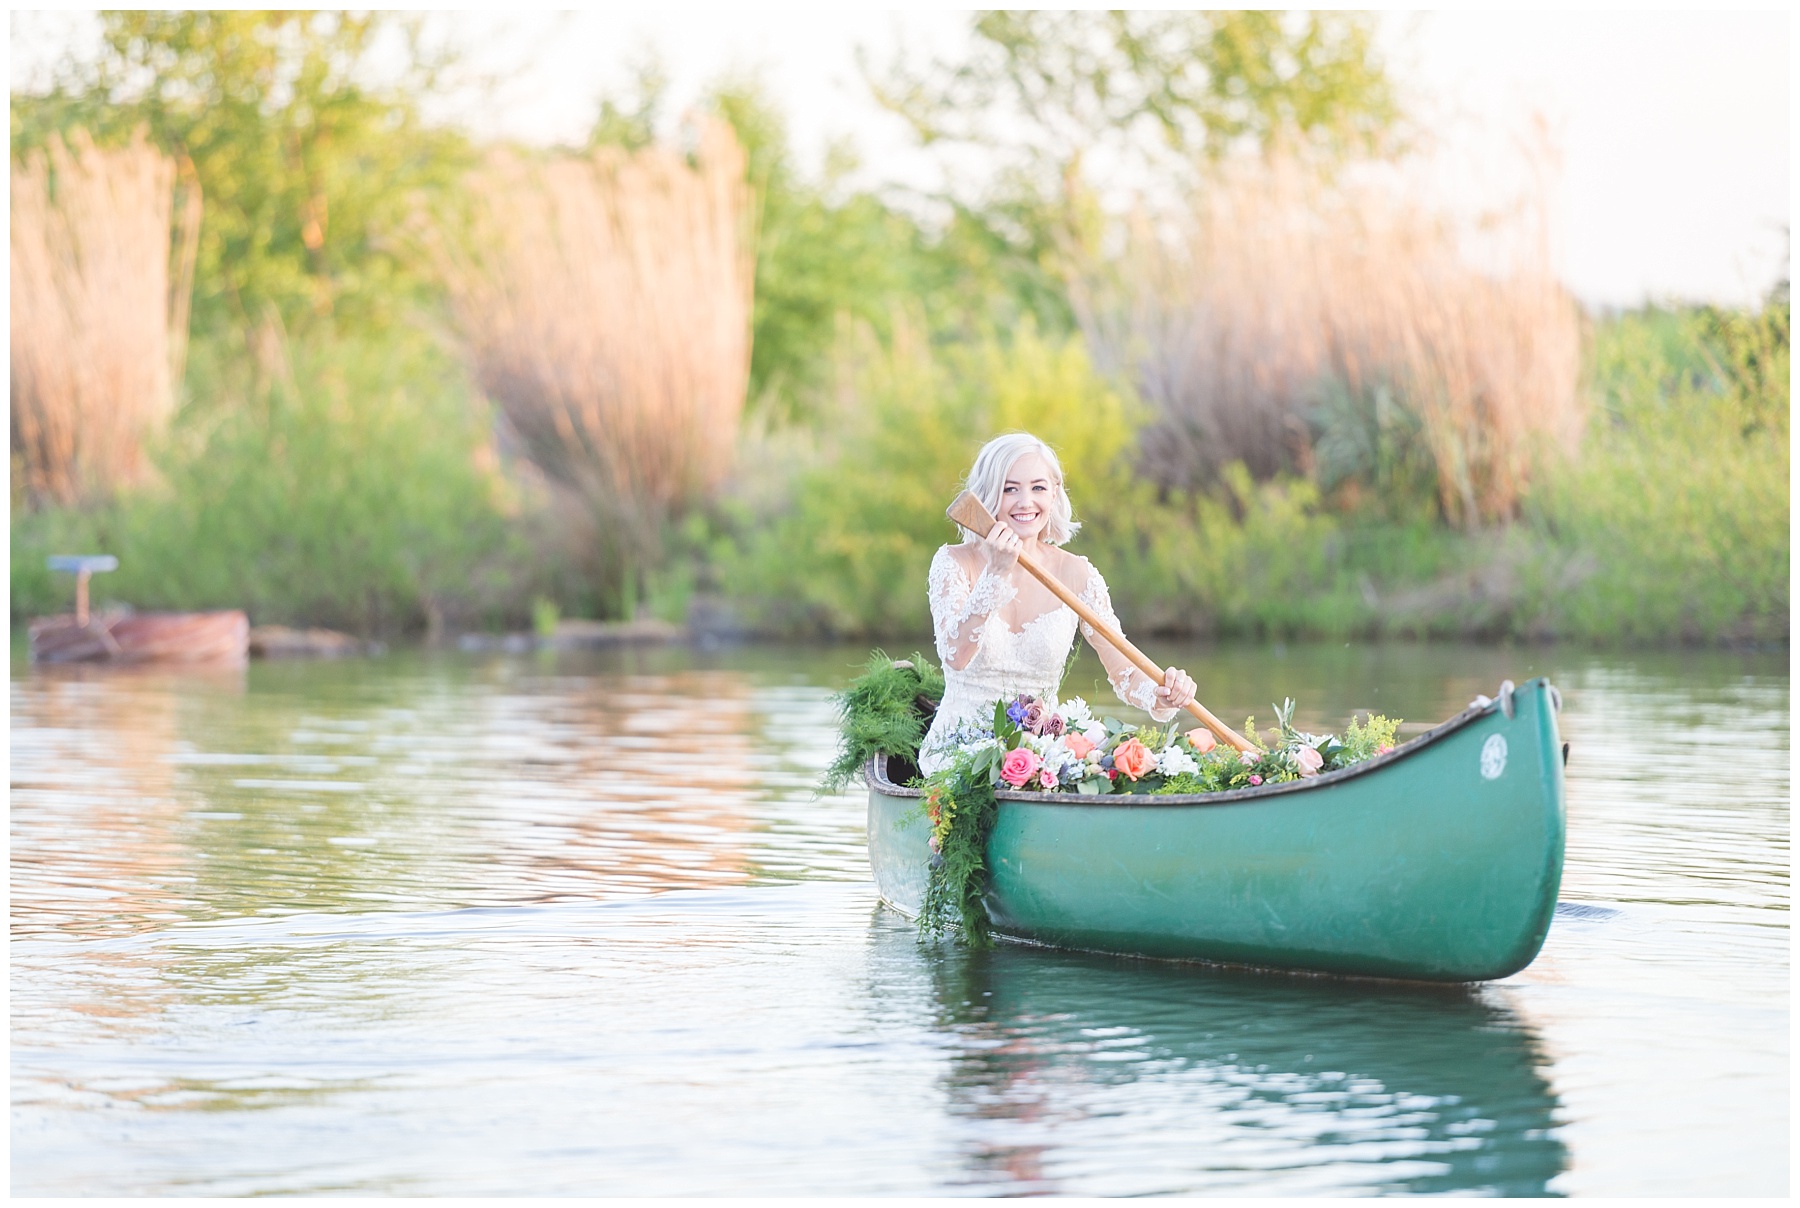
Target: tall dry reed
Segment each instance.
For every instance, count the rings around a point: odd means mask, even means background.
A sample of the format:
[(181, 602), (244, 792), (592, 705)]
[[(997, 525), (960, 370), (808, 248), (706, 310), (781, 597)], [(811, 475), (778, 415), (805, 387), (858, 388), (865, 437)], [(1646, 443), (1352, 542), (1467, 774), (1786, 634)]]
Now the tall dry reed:
[(1309, 469), (1320, 399), (1333, 386), (1363, 397), (1388, 389), (1415, 418), (1435, 468), (1439, 507), (1450, 522), (1464, 527), (1512, 516), (1541, 443), (1570, 448), (1580, 439), (1584, 412), (1578, 385), (1580, 330), (1576, 306), (1554, 276), (1541, 185), (1512, 208), (1471, 227), (1418, 200), (1417, 184), (1398, 168), (1371, 163), (1329, 173), (1279, 155), (1221, 165), (1198, 194), (1190, 212), (1171, 224), (1134, 219), (1124, 255), (1108, 260), (1089, 254), (1073, 275), (1076, 312), (1102, 366), (1130, 373), (1161, 416), (1142, 441), (1145, 466), (1159, 481), (1183, 486), (1211, 480), (1229, 462), (1241, 460), (1261, 477), (1283, 468)]
[[(177, 166), (138, 135), (124, 148), (100, 150), (82, 130), (74, 130), (66, 143), (57, 136), (13, 166), (11, 188), (11, 446), (15, 470), (30, 501), (70, 504), (134, 484), (146, 475), (143, 441), (169, 418), (181, 374), (200, 214), (199, 191), (190, 174), (177, 190)], [(179, 190), (182, 232), (175, 246), (179, 262), (171, 272), (172, 227)]]
[(692, 165), (674, 150), (655, 146), (633, 153), (605, 147), (586, 158), (537, 162), (498, 152), (469, 181), (467, 225), (459, 232), (440, 219), (427, 242), (446, 281), (477, 379), (499, 406), (533, 461), (562, 483), (581, 491), (640, 556), (653, 550), (664, 522), (716, 488), (727, 471), (748, 383), (753, 266), (752, 216), (744, 153), (728, 125), (706, 120)]

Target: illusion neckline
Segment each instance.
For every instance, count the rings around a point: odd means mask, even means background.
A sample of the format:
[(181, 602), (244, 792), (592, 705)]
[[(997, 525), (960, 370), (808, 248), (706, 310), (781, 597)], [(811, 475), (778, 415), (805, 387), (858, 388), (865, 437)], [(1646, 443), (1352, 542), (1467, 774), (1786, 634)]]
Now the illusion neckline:
[(1066, 604), (1058, 603), (1055, 607), (1039, 614), (1015, 628), (1002, 617), (996, 615), (995, 618), (1010, 635), (1021, 635), (1032, 626), (1065, 613), (1073, 615), (1072, 611)]

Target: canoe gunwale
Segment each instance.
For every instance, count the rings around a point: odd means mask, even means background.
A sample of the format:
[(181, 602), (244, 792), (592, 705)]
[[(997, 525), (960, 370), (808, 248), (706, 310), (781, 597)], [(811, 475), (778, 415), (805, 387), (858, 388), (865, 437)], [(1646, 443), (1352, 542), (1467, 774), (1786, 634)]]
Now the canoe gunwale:
[[(996, 790), (995, 799), (1055, 806), (1094, 806), (1098, 805), (1169, 806), (1223, 805), (1327, 788), (1380, 770), (1420, 752), (1432, 744), (1502, 708), (1503, 702), (1497, 699), (1484, 704), (1475, 704), (1386, 754), (1310, 778), (1208, 794), (1157, 794), (1135, 793), (1088, 794)], [(921, 798), (924, 790), (897, 784), (886, 777), (887, 756), (877, 754), (864, 765), (864, 777), (870, 789), (890, 797)], [(1551, 708), (1559, 713), (1557, 696), (1546, 678), (1540, 677), (1519, 685), (1515, 693), (1541, 686), (1550, 690)]]

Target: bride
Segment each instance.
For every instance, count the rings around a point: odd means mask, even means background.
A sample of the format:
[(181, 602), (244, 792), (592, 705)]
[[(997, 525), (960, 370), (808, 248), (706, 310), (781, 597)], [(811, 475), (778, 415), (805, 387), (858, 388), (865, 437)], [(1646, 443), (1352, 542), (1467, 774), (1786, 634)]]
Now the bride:
[(940, 547), (933, 559), (927, 581), (937, 649), (945, 677), (945, 694), (921, 747), (920, 770), (928, 775), (947, 765), (953, 733), (963, 722), (990, 723), (996, 700), (1023, 694), (1054, 702), (1077, 625), (1098, 654), (1120, 699), (1163, 723), (1194, 698), (1195, 683), (1184, 671), (1170, 667), (1160, 685), (1147, 677), (1018, 564), (1021, 552), (1049, 570), (1099, 616), (1118, 628), (1104, 579), (1086, 559), (1059, 549), (1078, 529), (1055, 452), (1036, 436), (1013, 432), (990, 440), (980, 451), (967, 478), (967, 488), (998, 520), (984, 536), (966, 532), (961, 545)]

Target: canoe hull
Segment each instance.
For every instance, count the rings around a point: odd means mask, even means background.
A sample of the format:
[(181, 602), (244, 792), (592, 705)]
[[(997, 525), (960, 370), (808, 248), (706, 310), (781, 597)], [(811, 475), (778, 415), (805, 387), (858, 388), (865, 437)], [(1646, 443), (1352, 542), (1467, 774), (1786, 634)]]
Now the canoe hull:
[[(1310, 781), (1205, 797), (1056, 797), (1003, 793), (989, 851), (992, 878), (986, 906), (999, 934), (1060, 947), (1350, 975), (1461, 982), (1501, 978), (1531, 963), (1548, 931), (1560, 882), (1564, 844), (1562, 759), (1551, 686), (1537, 679), (1510, 694), (1511, 717), (1500, 703), (1465, 713), (1378, 761)], [(869, 851), (881, 896), (901, 912), (915, 915), (923, 898), (929, 855), (916, 795), (870, 770)]]

